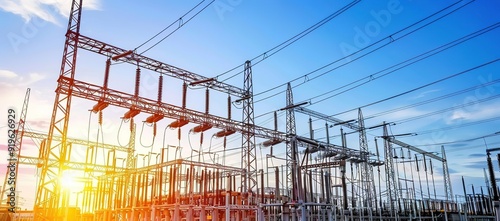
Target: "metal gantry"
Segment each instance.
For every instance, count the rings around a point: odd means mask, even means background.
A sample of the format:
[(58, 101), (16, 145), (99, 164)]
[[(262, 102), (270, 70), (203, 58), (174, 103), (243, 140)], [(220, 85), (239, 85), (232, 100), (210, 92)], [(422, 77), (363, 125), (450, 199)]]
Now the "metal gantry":
[[(244, 63), (243, 89), (156, 60), (130, 50), (123, 49), (80, 34), (80, 25), (82, 0), (73, 0), (67, 30), (61, 67), (49, 130), (47, 134), (18, 130), (20, 134), (16, 144), (21, 145), (23, 136), (42, 140), (38, 157), (20, 155), (18, 163), (39, 166), (41, 171), (34, 209), (34, 220), (185, 220), (189, 221), (224, 220), (330, 220), (350, 219), (365, 220), (416, 219), (427, 220), (458, 211), (453, 195), (444, 148), (441, 157), (395, 139), (388, 131), (387, 124), (383, 123), (384, 161), (380, 161), (377, 147), (377, 160), (371, 160), (363, 113), (359, 108), (357, 119), (346, 121), (302, 107), (303, 103), (294, 103), (291, 83), (286, 86), (286, 106), (279, 111), (286, 111), (286, 132), (279, 131), (277, 125), (272, 129), (255, 125), (253, 93), (252, 64), (248, 61)], [(224, 137), (240, 132), (242, 139), (240, 167), (207, 162), (183, 159), (175, 155), (174, 159), (168, 159), (168, 147), (163, 147), (159, 153), (136, 154), (136, 125), (133, 118), (140, 113), (151, 114), (145, 122), (153, 124), (156, 132), (156, 122), (165, 118), (174, 120), (167, 126), (178, 130), (179, 149), (181, 137), (181, 127), (190, 123), (198, 125), (192, 131), (202, 132), (213, 127), (223, 130), (213, 136)], [(98, 103), (90, 110), (99, 116), (99, 124), (102, 125), (102, 113), (109, 105), (128, 110), (122, 119), (130, 122), (129, 144), (122, 146), (68, 137), (69, 120), (72, 98), (79, 98)], [(405, 165), (416, 166), (421, 194), (423, 189), (419, 175), (424, 172), (429, 190), (428, 171), (418, 170), (418, 163), (426, 165), (425, 157), (442, 162), (446, 199), (442, 200), (421, 197), (417, 200), (415, 184), (412, 194), (403, 195), (401, 182), (416, 182), (411, 169), (411, 178), (407, 177)], [(336, 125), (342, 125), (359, 134), (359, 148), (349, 148), (345, 133), (341, 132), (342, 145), (330, 144), (327, 124), (327, 141), (323, 142), (314, 138), (310, 119), (311, 134), (309, 138), (298, 136), (294, 112), (300, 112)], [(106, 57), (106, 68), (103, 86), (82, 81), (75, 77), (78, 49), (86, 50)], [(286, 161), (281, 166), (273, 166), (274, 174), (259, 172), (256, 139), (266, 139), (271, 146), (286, 142)], [(108, 79), (112, 61), (128, 63), (136, 68), (136, 83), (133, 94), (108, 88)], [(183, 101), (181, 107), (161, 100), (163, 76), (183, 80)], [(139, 84), (142, 68), (159, 73), (158, 100), (153, 100), (139, 95)], [(207, 88), (205, 112), (186, 108), (186, 97), (187, 85), (198, 85)], [(228, 118), (208, 113), (208, 89), (228, 94)], [(67, 171), (82, 174), (79, 178), (83, 185), (83, 190), (77, 193), (70, 193), (62, 188), (61, 178)], [(237, 97), (236, 103), (242, 103), (242, 121), (231, 118), (231, 96)], [(74, 160), (72, 153), (73, 146), (83, 146), (86, 151), (85, 159)], [(386, 167), (382, 174), (379, 170), (377, 178), (386, 180), (385, 188), (379, 182), (377, 194), (373, 165)], [(408, 160), (397, 160), (393, 144), (408, 150)], [(424, 155), (424, 161), (411, 160), (410, 151)], [(198, 154), (214, 154), (214, 152), (203, 152), (201, 145)], [(400, 163), (403, 167), (403, 178), (398, 170)], [(27, 115), (23, 114), (20, 123), (24, 124)], [(76, 206), (72, 208), (70, 200), (76, 201)], [(434, 186), (434, 179), (431, 165), (431, 178)], [(150, 162), (155, 154), (157, 161)], [(224, 155), (226, 150), (226, 140), (224, 140)], [(279, 158), (270, 152), (270, 157)], [(123, 160), (120, 167), (117, 160)]]

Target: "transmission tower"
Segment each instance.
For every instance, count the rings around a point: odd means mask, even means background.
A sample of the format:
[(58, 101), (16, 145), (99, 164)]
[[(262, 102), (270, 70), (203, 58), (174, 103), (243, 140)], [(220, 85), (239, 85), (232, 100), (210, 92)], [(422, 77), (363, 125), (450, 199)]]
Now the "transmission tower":
[[(26, 120), (26, 116), (29, 102), (30, 92), (30, 88), (28, 88), (26, 92), (25, 97), (20, 115), (20, 118), (18, 122), (18, 126), (15, 132), (15, 140), (14, 149), (15, 155), (10, 157), (13, 158), (14, 162), (10, 161), (10, 163), (15, 163), (15, 169), (14, 182), (11, 187), (16, 191), (17, 187), (18, 168), (19, 164), (19, 159), (21, 152), (22, 140), (24, 133), (24, 128)], [(7, 168), (5, 177), (0, 196), (0, 203), (4, 204), (4, 197), (6, 193), (5, 191), (7, 187), (10, 174)], [(6, 201), (8, 202), (8, 197), (5, 197)]]
[(373, 178), (372, 167), (369, 161), (369, 154), (368, 145), (365, 128), (363, 115), (361, 109), (358, 109), (358, 114), (359, 136), (359, 140), (361, 159), (362, 160), (361, 167), (360, 175), (362, 183), (362, 189), (360, 197), (363, 203), (363, 207), (371, 211), (372, 204), (372, 200), (374, 197), (372, 185), (374, 180)]
[(443, 169), (444, 185), (446, 197), (446, 200), (448, 200), (452, 202), (454, 201), (453, 198), (454, 197), (453, 194), (450, 176), (448, 168), (447, 160), (445, 151), (444, 146), (441, 147), (442, 157)]
[(253, 98), (253, 90), (252, 75), (251, 62), (246, 60), (244, 68), (244, 86), (243, 109), (243, 122), (245, 126), (245, 132), (242, 133), (242, 168), (246, 171), (246, 175), (242, 179), (242, 186), (243, 191), (250, 193), (254, 190), (257, 190), (257, 176), (256, 152), (255, 143), (254, 113)]
[[(297, 179), (301, 180), (297, 176), (296, 165), (297, 153), (296, 149), (297, 147), (297, 143), (294, 137), (296, 136), (296, 128), (294, 110), (293, 108), (286, 108), (286, 129), (287, 135), (292, 138), (288, 140), (286, 144), (286, 150), (287, 156), (286, 154), (287, 181), (288, 185), (292, 187), (292, 201), (297, 201), (299, 198), (299, 188), (297, 184)], [(293, 95), (292, 88), (289, 82), (287, 86), (286, 97), (286, 107), (293, 107)]]
[[(393, 211), (395, 215), (396, 213), (397, 215), (397, 209), (395, 205), (397, 201), (398, 191), (397, 183), (396, 179), (397, 179), (395, 172), (393, 158), (393, 152), (392, 143), (388, 141), (390, 140), (388, 139), (384, 139), (385, 161), (386, 178), (387, 186), (387, 201), (389, 202), (390, 206), (390, 211)], [(388, 132), (387, 125), (388, 124), (384, 123), (383, 130), (383, 136), (384, 138), (388, 138), (389, 136)]]
[[(43, 163), (41, 170), (41, 181), (38, 187), (36, 200), (34, 210), (35, 220), (56, 220), (58, 208), (61, 202), (60, 193), (61, 188), (59, 180), (64, 169), (64, 164), (67, 157), (67, 135), (73, 87), (71, 85), (66, 93), (61, 93), (60, 87), (61, 81), (58, 81), (58, 89), (56, 89), (56, 93), (46, 147), (41, 154)], [(60, 77), (66, 77), (73, 80), (75, 75), (78, 43), (78, 36), (80, 32), (80, 21), (82, 9), (82, 0), (73, 0), (69, 16), (69, 19), (60, 72)], [(55, 156), (60, 160), (50, 163), (48, 160), (50, 156)], [(59, 142), (51, 140), (53, 136), (61, 136), (62, 140)]]

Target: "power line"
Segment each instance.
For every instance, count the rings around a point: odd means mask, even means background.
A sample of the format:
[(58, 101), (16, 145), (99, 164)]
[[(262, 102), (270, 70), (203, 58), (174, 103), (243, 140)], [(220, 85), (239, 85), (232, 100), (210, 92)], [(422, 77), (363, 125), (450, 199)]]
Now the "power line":
[[(305, 81), (292, 87), (295, 88), (330, 72), (353, 62), (378, 50), (390, 44), (395, 41), (405, 37), (449, 15), (466, 6), (472, 2), (472, 1), (438, 18), (427, 23), (416, 29), (409, 32), (398, 38), (394, 38), (394, 36), (440, 13), (454, 6), (463, 0), (460, 0), (414, 23), (379, 40), (361, 49), (341, 58), (314, 70), (306, 74), (274, 87), (258, 93), (253, 96), (257, 96), (268, 92), (293, 82), (301, 79), (306, 78), (310, 75), (319, 71), (327, 67), (346, 59), (378, 44), (384, 41), (388, 41), (388, 42), (358, 57), (325, 72), (319, 75)], [(284, 92), (284, 90), (256, 101), (255, 103), (268, 99)]]
[(496, 79), (496, 80), (488, 82), (484, 84), (481, 84), (471, 87), (458, 91), (441, 96), (423, 101), (416, 103), (404, 106), (381, 112), (367, 116), (365, 119), (370, 119), (384, 115), (392, 113), (411, 108), (434, 102), (448, 98), (462, 94), (467, 92), (494, 84), (500, 82), (500, 79)]
[(173, 22), (169, 25), (153, 36), (135, 48), (134, 51), (135, 51), (149, 42), (158, 36), (169, 28), (173, 25), (179, 22), (181, 22), (183, 17), (184, 17), (190, 13), (196, 8), (204, 2), (206, 1), (204, 0), (200, 2), (197, 5), (192, 8), (187, 12), (184, 14), (178, 19)]
[(412, 145), (418, 147), (427, 146), (436, 146), (452, 144), (468, 142), (489, 137), (496, 136), (500, 135), (500, 132), (496, 132), (494, 133), (478, 137), (466, 139), (454, 141), (447, 142), (435, 143), (430, 144), (414, 145)]
[(450, 79), (461, 75), (480, 68), (491, 64), (496, 62), (500, 60), (500, 59), (497, 58), (497, 59), (490, 61), (466, 70), (455, 74), (450, 75), (446, 77), (423, 85), (412, 89), (392, 96), (367, 104), (351, 109), (344, 111), (332, 115), (330, 116), (335, 116), (339, 115), (363, 108), (370, 106), (390, 100), (399, 97), (413, 92), (424, 88)]
[(477, 101), (451, 107), (432, 112), (413, 117), (407, 118), (402, 120), (396, 121), (393, 123), (400, 124), (405, 123), (419, 119), (428, 117), (434, 115), (443, 113), (461, 108), (462, 108), (480, 103), (488, 101), (495, 99), (500, 98), (500, 94), (498, 94), (493, 96), (477, 100)]
[[(355, 85), (344, 90), (312, 103), (311, 105), (319, 103), (354, 89), (378, 79), (386, 76), (409, 66), (442, 52), (486, 33), (500, 27), (500, 22), (495, 24), (487, 27), (460, 38), (448, 43), (433, 49), (411, 58), (397, 64), (391, 66), (382, 70), (359, 79), (340, 87), (310, 98), (310, 100), (320, 97), (339, 90), (349, 86)], [(386, 71), (389, 72), (382, 73)]]
[(189, 22), (203, 11), (214, 2), (216, 1), (214, 0), (213, 0), (196, 13), (185, 22), (183, 22), (183, 16), (187, 15), (189, 13), (194, 9), (198, 7), (199, 5), (205, 1), (206, 0), (204, 0), (198, 4), (193, 8), (190, 10), (180, 18), (172, 23), (171, 25), (167, 26), (164, 30), (160, 31), (157, 35), (154, 36), (149, 40), (139, 46), (138, 47), (138, 48), (142, 46), (148, 42), (153, 38), (154, 38), (160, 34), (174, 24), (178, 22), (179, 22), (179, 26), (167, 35), (161, 39), (156, 43), (151, 46), (139, 54), (143, 54), (156, 46), (167, 38), (169, 37), (182, 27)]
[(488, 123), (493, 121), (500, 120), (500, 116), (496, 117), (494, 117), (482, 120), (471, 122), (465, 123), (458, 125), (456, 125), (445, 127), (434, 129), (422, 131), (417, 131), (415, 136), (420, 136), (420, 135), (443, 131), (455, 129), (479, 124)]
[[(349, 9), (361, 1), (362, 0), (355, 0), (342, 8), (326, 17), (298, 34), (274, 47), (259, 55), (251, 59), (252, 63), (252, 67), (256, 65), (266, 59), (277, 53), (299, 40), (315, 30), (320, 27), (327, 23), (331, 20)], [(215, 78), (218, 78), (231, 72), (243, 66), (245, 64), (241, 64), (227, 71), (216, 76)], [(222, 82), (226, 81), (244, 72), (241, 71), (221, 81)], [(262, 57), (262, 59), (256, 62), (252, 61)]]

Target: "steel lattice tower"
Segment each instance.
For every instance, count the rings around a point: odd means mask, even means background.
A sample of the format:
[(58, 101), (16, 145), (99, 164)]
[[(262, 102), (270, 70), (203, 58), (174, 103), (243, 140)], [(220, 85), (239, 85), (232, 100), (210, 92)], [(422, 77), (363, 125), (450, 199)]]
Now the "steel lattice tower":
[(365, 128), (363, 115), (361, 109), (358, 109), (358, 114), (359, 136), (359, 142), (362, 162), (361, 167), (362, 167), (360, 173), (361, 177), (362, 185), (361, 199), (363, 203), (363, 207), (367, 208), (371, 211), (372, 204), (372, 200), (374, 195), (373, 192), (372, 184), (374, 180), (372, 172), (372, 167), (369, 161), (369, 154), (368, 145)]
[[(18, 171), (19, 162), (20, 154), (21, 156), (22, 139), (24, 135), (24, 129), (26, 121), (26, 117), (28, 108), (30, 93), (30, 88), (28, 88), (26, 92), (25, 97), (20, 115), (20, 118), (18, 122), (17, 130), (15, 130), (15, 140), (14, 149), (15, 155), (10, 157), (15, 159), (15, 171)], [(4, 183), (2, 187), (0, 199), (0, 203), (4, 204), (4, 199), (6, 199), (6, 203), (8, 203), (8, 197), (6, 197), (6, 191), (8, 184), (8, 178), (10, 175), (7, 169), (5, 176)], [(11, 186), (17, 191), (17, 182), (13, 182), (15, 183)], [(16, 172), (14, 176), (14, 181), (17, 181), (18, 173)], [(9, 162), (12, 163), (12, 161)]]
[[(388, 141), (390, 140), (388, 139), (384, 139), (385, 160), (386, 179), (387, 185), (387, 201), (389, 202), (390, 206), (390, 210), (397, 214), (397, 208), (395, 205), (396, 201), (397, 203), (398, 193), (397, 195), (398, 189), (396, 180), (397, 178), (395, 172), (393, 158), (393, 154), (392, 143)], [(387, 126), (388, 125), (384, 123), (383, 130), (383, 136), (384, 138), (388, 138), (389, 136)]]
[[(286, 150), (287, 156), (286, 154), (287, 163), (286, 161), (287, 175), (287, 181), (288, 185), (292, 187), (292, 201), (297, 201), (299, 197), (298, 191), (296, 171), (296, 151), (297, 145), (294, 137), (296, 136), (296, 128), (294, 110), (293, 108), (286, 108), (286, 130), (287, 134), (291, 139), (288, 140), (286, 144)], [(291, 107), (293, 104), (293, 94), (290, 82), (287, 86), (286, 97), (286, 107)]]
[(250, 193), (254, 190), (257, 191), (257, 172), (255, 140), (254, 116), (253, 93), (252, 72), (251, 65), (251, 61), (246, 61), (244, 69), (244, 92), (245, 94), (243, 98), (243, 121), (246, 131), (242, 133), (242, 169), (246, 169), (246, 175), (242, 177), (242, 190)]
[[(67, 93), (61, 93), (61, 82), (59, 81), (56, 93), (48, 136), (46, 148), (40, 151), (43, 162), (41, 170), (41, 181), (38, 187), (36, 200), (34, 210), (35, 220), (58, 220), (57, 210), (62, 202), (60, 193), (61, 187), (59, 180), (65, 168), (65, 162), (67, 158), (67, 135), (70, 111), (73, 88), (71, 84)], [(73, 80), (75, 75), (78, 43), (78, 36), (80, 32), (80, 23), (82, 8), (82, 0), (73, 0), (68, 22), (67, 31), (60, 72), (60, 77), (66, 77)], [(55, 136), (61, 136), (62, 138), (60, 142), (51, 139)], [(52, 157), (59, 159), (55, 161), (48, 161)]]
[(441, 146), (441, 149), (443, 161), (442, 160), (443, 168), (444, 186), (445, 189), (446, 199), (452, 202), (454, 201), (453, 196), (454, 198), (453, 194), (450, 176), (448, 168), (446, 155), (445, 152), (444, 146)]

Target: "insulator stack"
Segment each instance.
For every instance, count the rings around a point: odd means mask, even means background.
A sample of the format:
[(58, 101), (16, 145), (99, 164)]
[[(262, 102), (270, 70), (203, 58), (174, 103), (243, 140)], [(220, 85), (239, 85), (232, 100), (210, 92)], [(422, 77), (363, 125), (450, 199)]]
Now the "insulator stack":
[(159, 78), (158, 94), (158, 100), (157, 98), (158, 103), (161, 103), (162, 102), (162, 98), (163, 82), (163, 75), (160, 75)]
[(108, 88), (109, 74), (111, 62), (109, 58), (108, 58), (106, 62), (106, 64), (104, 78), (103, 88), (106, 90)]
[(139, 67), (136, 70), (135, 86), (135, 90), (134, 95), (136, 97), (138, 97), (139, 93), (140, 81), (140, 77), (141, 71)]
[(98, 121), (99, 125), (103, 126), (102, 125), (103, 117), (103, 112), (101, 111), (99, 111), (98, 116)]
[(227, 140), (226, 136), (224, 136), (223, 141), (223, 147), (225, 151), (226, 148)]
[(274, 115), (274, 130), (277, 131), (278, 129), (278, 122), (277, 113), (275, 110)]
[(200, 145), (203, 144), (204, 133), (202, 132), (201, 131), (200, 138)]
[(155, 122), (153, 125), (153, 136), (155, 137), (157, 133), (157, 125)]
[(182, 108), (184, 109), (186, 108), (186, 104), (187, 88), (188, 86), (186, 82), (185, 81), (183, 85), (182, 98)]
[(232, 115), (231, 110), (231, 96), (228, 96), (228, 118), (230, 121), (231, 117), (231, 113)]
[(130, 120), (130, 130), (132, 133), (134, 126), (134, 121), (132, 117)]
[(181, 128), (179, 128), (178, 131), (178, 135), (177, 136), (178, 140), (181, 140)]
[(205, 105), (206, 103), (205, 109), (205, 113), (208, 114), (209, 112), (209, 90), (207, 87), (206, 92), (206, 101)]

